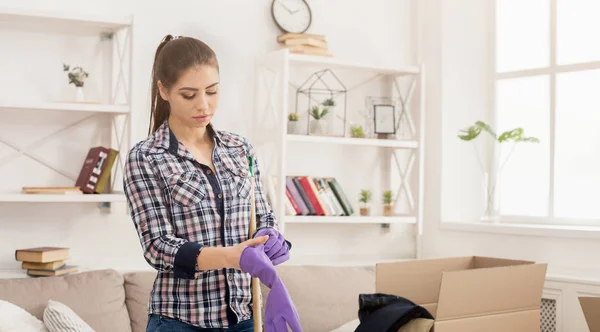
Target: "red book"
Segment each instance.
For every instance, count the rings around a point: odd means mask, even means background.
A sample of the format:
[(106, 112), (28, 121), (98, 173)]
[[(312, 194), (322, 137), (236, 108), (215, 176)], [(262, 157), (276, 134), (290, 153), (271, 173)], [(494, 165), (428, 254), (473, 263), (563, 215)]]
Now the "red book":
[(90, 149), (85, 159), (78, 177), (75, 186), (80, 188), (84, 193), (91, 194), (95, 192), (97, 184), (104, 169), (109, 155), (109, 149), (102, 147), (95, 147)]
[(303, 176), (298, 178), (304, 190), (315, 210), (316, 215), (321, 216), (325, 215), (325, 212), (316, 195), (310, 183), (311, 180), (306, 176)]

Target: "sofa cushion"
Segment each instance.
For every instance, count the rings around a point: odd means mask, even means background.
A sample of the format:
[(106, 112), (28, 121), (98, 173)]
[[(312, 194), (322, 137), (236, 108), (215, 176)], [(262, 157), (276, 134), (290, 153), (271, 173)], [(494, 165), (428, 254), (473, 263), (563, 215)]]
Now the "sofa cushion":
[[(277, 266), (277, 272), (287, 289), (299, 314), (303, 330), (314, 332), (327, 332), (337, 328), (348, 322), (356, 319), (359, 307), (358, 297), (360, 293), (373, 293), (375, 289), (375, 267), (316, 266), (306, 266), (281, 264)], [(262, 285), (263, 302), (267, 299), (269, 289)]]
[(152, 271), (148, 272), (144, 271), (145, 272), (135, 272), (125, 273), (124, 276), (125, 283), (124, 285), (126, 297), (126, 303), (131, 322), (131, 327), (133, 332), (145, 332), (148, 318), (148, 305), (150, 297), (150, 293), (157, 273)]
[(43, 314), (43, 320), (45, 325), (50, 332), (95, 332), (89, 325), (70, 308), (62, 303), (53, 300), (49, 300), (48, 304)]
[(108, 269), (83, 272), (62, 276), (13, 279), (0, 279), (0, 299), (8, 301), (26, 310), (37, 318), (42, 319), (44, 310), (50, 299), (63, 303), (69, 307), (97, 332), (110, 331), (131, 331), (129, 316), (125, 304), (124, 277), (115, 270)]
[(43, 321), (35, 317), (21, 307), (7, 301), (0, 300), (0, 331), (3, 332), (15, 331), (24, 332), (48, 332)]

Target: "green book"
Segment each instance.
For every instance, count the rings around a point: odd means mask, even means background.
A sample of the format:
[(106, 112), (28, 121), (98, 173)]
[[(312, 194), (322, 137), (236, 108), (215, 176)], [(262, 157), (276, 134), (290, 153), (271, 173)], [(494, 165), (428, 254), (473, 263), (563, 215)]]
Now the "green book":
[(352, 215), (354, 212), (354, 210), (348, 199), (344, 193), (341, 187), (335, 178), (324, 178), (330, 186), (333, 192), (342, 206), (345, 212), (348, 216)]

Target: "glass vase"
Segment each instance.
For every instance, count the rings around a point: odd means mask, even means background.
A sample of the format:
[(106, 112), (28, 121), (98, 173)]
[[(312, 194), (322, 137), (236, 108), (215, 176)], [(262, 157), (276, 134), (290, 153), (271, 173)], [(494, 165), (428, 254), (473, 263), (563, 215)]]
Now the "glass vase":
[(484, 173), (483, 180), (483, 191), (484, 204), (483, 213), (481, 219), (485, 222), (495, 223), (499, 222), (500, 216), (500, 173), (495, 171)]

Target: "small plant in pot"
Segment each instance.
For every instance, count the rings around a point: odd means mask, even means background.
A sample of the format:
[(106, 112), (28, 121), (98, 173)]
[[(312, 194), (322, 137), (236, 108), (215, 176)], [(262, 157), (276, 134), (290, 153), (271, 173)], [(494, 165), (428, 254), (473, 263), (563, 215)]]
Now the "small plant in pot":
[(76, 101), (80, 102), (84, 101), (84, 93), (83, 91), (85, 80), (89, 75), (89, 73), (85, 71), (82, 67), (78, 66), (71, 67), (71, 66), (63, 63), (63, 71), (68, 72), (68, 76), (69, 84), (73, 84), (76, 88)]
[(300, 133), (299, 122), (299, 116), (297, 113), (293, 112), (289, 114), (288, 115), (288, 123), (287, 130), (288, 134), (298, 134)]
[(329, 116), (324, 115), (322, 121), (325, 121), (324, 127), (325, 126), (327, 131), (333, 131), (333, 114), (335, 114), (334, 108), (336, 104), (335, 100), (333, 98), (329, 98), (324, 100), (320, 105), (324, 108), (322, 109), (328, 113), (325, 114)]
[(391, 216), (393, 213), (393, 194), (391, 190), (388, 190), (384, 191), (382, 196), (383, 206), (383, 212), (384, 216)]
[(313, 120), (311, 124), (311, 128), (310, 132), (313, 134), (321, 134), (325, 132), (324, 123), (322, 122), (324, 122), (323, 118), (329, 113), (329, 109), (325, 108), (322, 109), (318, 106), (316, 105), (312, 107), (310, 114), (313, 118)]
[(364, 131), (362, 126), (358, 125), (354, 125), (350, 127), (350, 133), (351, 137), (356, 138), (364, 138), (365, 136)]
[(369, 216), (370, 214), (370, 210), (372, 195), (371, 191), (363, 189), (360, 193), (359, 197), (359, 201), (360, 215), (363, 216)]

